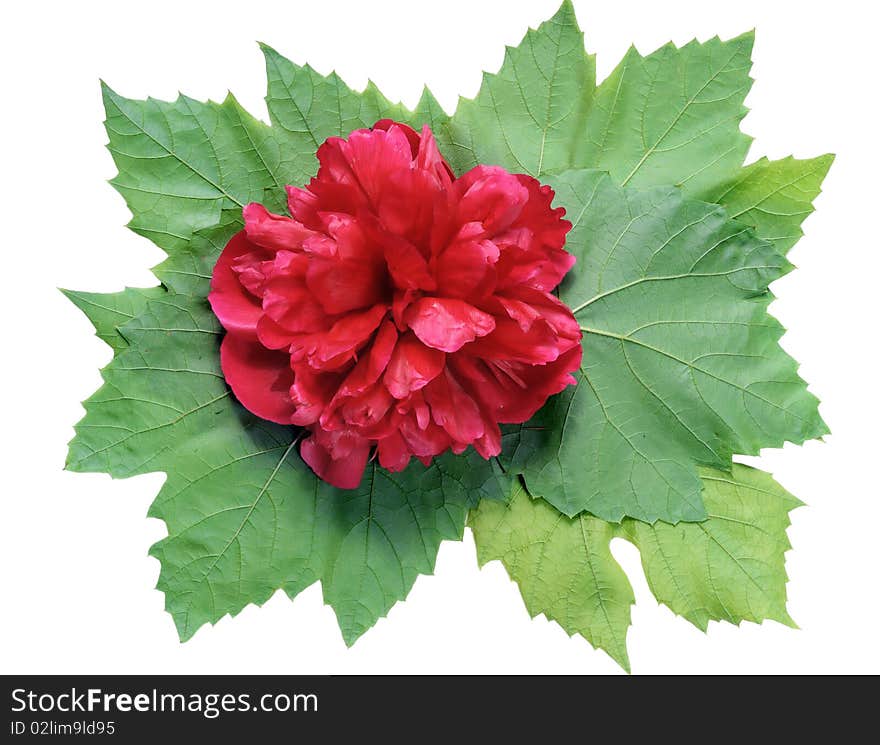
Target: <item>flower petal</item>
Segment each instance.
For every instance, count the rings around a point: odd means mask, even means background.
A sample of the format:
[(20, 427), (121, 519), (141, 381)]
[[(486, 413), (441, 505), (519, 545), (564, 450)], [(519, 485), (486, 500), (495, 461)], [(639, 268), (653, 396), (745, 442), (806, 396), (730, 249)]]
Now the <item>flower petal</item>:
[(342, 354), (351, 352), (364, 343), (380, 324), (387, 312), (385, 305), (378, 304), (361, 313), (353, 313), (346, 316), (335, 323), (328, 333), (322, 335), (317, 350), (317, 358), (321, 361), (328, 361)]
[(300, 223), (289, 217), (270, 213), (259, 203), (250, 203), (243, 208), (243, 213), (245, 224), (245, 231), (250, 241), (271, 251), (286, 250), (292, 250), (300, 247), (303, 241), (313, 233)]
[(398, 472), (403, 470), (408, 465), (412, 454), (405, 441), (397, 430), (388, 436), (379, 440), (377, 445), (377, 449), (380, 465), (388, 470), (392, 472)]
[(391, 357), (383, 379), (386, 388), (396, 399), (403, 399), (425, 386), (441, 372), (445, 364), (446, 354), (442, 351), (425, 346), (412, 334), (406, 334), (400, 338)]
[(455, 352), (466, 344), (493, 331), (495, 327), (495, 318), (461, 299), (429, 297), (424, 297), (410, 305), (404, 316), (405, 321), (422, 342), (430, 347), (447, 352)]
[(443, 374), (434, 379), (424, 390), (424, 396), (431, 409), (433, 421), (445, 429), (453, 440), (462, 443), (468, 443), (482, 436), (486, 430), (479, 407), (474, 399), (468, 395), (454, 377), (447, 367)]
[(257, 322), (262, 314), (260, 300), (243, 287), (233, 266), (234, 262), (244, 255), (251, 254), (260, 249), (249, 242), (243, 230), (230, 239), (217, 261), (213, 271), (208, 299), (213, 311), (227, 331), (255, 338)]
[(291, 418), (291, 423), (298, 426), (308, 426), (314, 424), (319, 418), (332, 399), (340, 382), (341, 376), (337, 374), (317, 374), (305, 364), (299, 364), (294, 367), (294, 381), (289, 393), (295, 406), (295, 411)]
[(290, 424), (296, 407), (290, 396), (290, 388), (294, 381), (288, 354), (267, 349), (257, 341), (228, 332), (221, 345), (220, 354), (221, 367), (226, 380), (239, 402), (251, 412), (264, 419), (283, 424)]
[(529, 190), (515, 175), (497, 166), (478, 165), (466, 173), (455, 182), (454, 186), (459, 197), (458, 212), (461, 223), (476, 222), (483, 224), (488, 237), (509, 228), (521, 214), (529, 198)]
[(358, 487), (363, 476), (370, 450), (370, 442), (359, 437), (357, 443), (352, 445), (346, 455), (334, 458), (324, 442), (319, 442), (318, 438), (323, 431), (318, 430), (302, 442), (300, 449), (301, 456), (319, 478), (340, 489), (354, 489)]
[(307, 286), (312, 295), (328, 314), (340, 314), (372, 305), (380, 301), (386, 290), (384, 266), (374, 262), (334, 260), (314, 256), (309, 263), (306, 279)]

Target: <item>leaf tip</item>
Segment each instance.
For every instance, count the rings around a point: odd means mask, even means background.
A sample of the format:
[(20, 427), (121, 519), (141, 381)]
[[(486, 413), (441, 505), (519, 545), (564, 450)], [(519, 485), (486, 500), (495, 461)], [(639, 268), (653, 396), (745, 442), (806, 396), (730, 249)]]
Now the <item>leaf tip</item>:
[(574, 6), (572, 0), (562, 0), (560, 6), (550, 20), (565, 19), (575, 21), (576, 17)]
[(740, 46), (750, 55), (753, 49), (756, 36), (756, 28), (752, 26), (752, 28), (729, 40), (727, 43), (733, 45)]

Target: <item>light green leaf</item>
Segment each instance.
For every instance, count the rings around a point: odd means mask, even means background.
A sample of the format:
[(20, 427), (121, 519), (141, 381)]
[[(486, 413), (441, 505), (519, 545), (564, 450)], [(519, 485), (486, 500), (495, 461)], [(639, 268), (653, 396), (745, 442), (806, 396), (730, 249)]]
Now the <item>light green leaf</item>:
[(767, 313), (769, 283), (790, 268), (785, 259), (744, 225), (728, 219), (722, 207), (686, 199), (673, 187), (640, 190), (615, 186), (607, 175), (582, 169), (553, 178), (558, 200), (574, 219), (567, 248), (578, 257), (578, 265), (560, 287), (560, 297), (572, 308), (584, 331), (584, 358), (576, 384), (551, 400), (528, 424), (508, 430), (505, 447), (512, 466), (523, 473), (530, 494), (543, 496), (568, 516), (585, 510), (606, 520), (619, 521), (624, 515), (651, 522), (705, 519), (697, 467), (701, 464), (727, 468), (732, 452), (755, 454), (762, 448), (819, 437), (827, 431), (817, 411), (817, 401), (797, 374), (797, 365), (777, 344), (784, 328)]
[(120, 351), (128, 346), (128, 342), (119, 332), (119, 327), (141, 313), (144, 309), (149, 299), (160, 297), (166, 293), (160, 286), (152, 288), (127, 288), (121, 292), (111, 293), (96, 293), (68, 290), (62, 290), (63, 294), (87, 315), (95, 328), (97, 336), (113, 348), (114, 352)]
[(583, 513), (570, 519), (542, 500), (530, 497), (521, 486), (514, 486), (509, 503), (485, 501), (469, 513), (468, 524), (473, 530), (479, 565), (498, 558), (518, 585), (531, 617), (542, 613), (559, 623), (570, 635), (578, 632), (629, 671), (626, 638), (634, 596), (626, 575), (609, 552), (609, 543), (616, 535), (627, 539), (639, 549), (648, 584), (657, 599), (704, 631), (711, 619), (730, 622), (774, 620), (794, 627), (786, 608), (786, 581), (783, 556), (790, 546), (786, 533), (790, 511), (802, 504), (764, 472), (735, 463), (730, 473), (706, 468), (700, 470), (708, 516), (704, 522), (673, 525), (659, 521), (652, 525), (628, 518), (618, 527)]
[(507, 49), (503, 65), (497, 74), (484, 73), (482, 88), (474, 99), (461, 99), (441, 143), (455, 170), (460, 173), (480, 163), (504, 166), (510, 170), (536, 176), (585, 164), (583, 152), (585, 146), (584, 129), (595, 85), (595, 61), (584, 52), (583, 35), (578, 27), (571, 3), (566, 0), (554, 17), (527, 33), (519, 46)]
[(726, 42), (714, 38), (703, 44), (694, 41), (679, 49), (670, 43), (644, 58), (633, 46), (614, 71), (597, 89), (585, 132), (587, 148), (585, 165), (609, 171), (616, 183), (634, 186), (679, 185), (691, 195), (702, 198), (727, 179), (742, 164), (752, 139), (740, 131), (739, 124), (747, 111), (743, 104), (752, 82), (749, 74), (754, 36), (751, 32)]
[(640, 549), (643, 566), (650, 588), (659, 601), (705, 631), (709, 620), (722, 620), (737, 624), (744, 620), (758, 622), (768, 619), (795, 626), (786, 609), (786, 577), (783, 554), (791, 547), (786, 534), (790, 521), (788, 512), (802, 504), (767, 473), (735, 463), (731, 473), (709, 469), (701, 469), (708, 519), (700, 523), (671, 525), (659, 522), (652, 526), (628, 519), (623, 524), (621, 533)]
[(834, 159), (834, 155), (825, 155), (802, 161), (791, 157), (775, 161), (764, 158), (743, 168), (727, 181), (709, 193), (706, 200), (723, 205), (730, 216), (754, 228), (759, 237), (772, 243), (778, 252), (785, 255), (802, 235), (801, 224), (813, 210), (812, 202), (821, 191), (821, 185)]
[[(496, 465), (475, 456), (444, 456), (427, 468), (416, 462), (401, 474), (388, 474), (371, 465), (359, 490), (339, 491), (318, 480), (298, 457), (294, 430), (257, 419), (234, 401), (222, 377), (217, 349), (221, 332), (205, 301), (156, 289), (162, 296), (150, 298), (138, 316), (120, 327), (128, 344), (102, 373), (106, 384), (85, 403), (86, 417), (77, 425), (67, 464), (68, 470), (106, 472), (118, 478), (162, 470), (169, 475), (149, 514), (166, 522), (169, 535), (150, 551), (162, 564), (159, 584), (182, 639), (188, 639), (201, 625), (238, 612), (250, 602), (262, 604), (280, 587), (292, 596), (319, 579), (323, 581), (326, 601), (335, 608), (345, 640), (350, 644), (408, 593), (419, 573), (431, 573), (441, 540), (461, 538), (467, 509), (483, 497), (496, 498), (508, 490)], [(86, 304), (85, 311), (100, 325), (106, 310)]]
[(542, 613), (550, 620), (557, 621), (570, 636), (579, 633), (595, 647), (603, 649), (624, 668), (629, 670), (626, 638), (634, 596), (625, 574), (610, 553), (609, 544), (614, 535), (613, 525), (583, 513), (573, 518), (565, 516), (541, 499), (532, 499), (518, 483), (514, 488), (509, 502), (485, 501), (476, 509), (471, 511), (468, 522), (474, 533), (480, 566), (494, 559), (501, 560), (511, 577), (518, 585), (528, 611), (533, 618)]

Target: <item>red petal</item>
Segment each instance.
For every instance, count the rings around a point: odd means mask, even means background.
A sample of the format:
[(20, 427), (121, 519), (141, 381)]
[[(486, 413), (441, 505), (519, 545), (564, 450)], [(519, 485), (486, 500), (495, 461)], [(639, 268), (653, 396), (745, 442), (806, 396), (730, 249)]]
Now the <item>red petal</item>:
[(411, 334), (406, 334), (398, 341), (384, 376), (384, 383), (390, 393), (397, 399), (403, 399), (425, 386), (441, 372), (445, 363), (446, 353), (426, 346)]
[(297, 362), (305, 358), (314, 369), (338, 370), (350, 360), (355, 358), (360, 347), (368, 341), (387, 313), (386, 307), (382, 304), (377, 304), (368, 310), (360, 313), (352, 313), (339, 319), (327, 332), (298, 335), (292, 339), (290, 349), (292, 359)]
[(480, 165), (467, 172), (453, 184), (460, 198), (458, 212), (461, 223), (474, 222), (482, 223), (489, 236), (509, 228), (520, 215), (529, 198), (529, 191), (516, 176), (499, 167)]
[(551, 188), (524, 174), (515, 176), (527, 190), (529, 197), (521, 213), (509, 230), (494, 239), (502, 246), (502, 255), (499, 265), (499, 275), (505, 278), (500, 284), (526, 284), (539, 290), (548, 292), (554, 289), (575, 263), (575, 257), (564, 250), (566, 234), (571, 228), (571, 223), (563, 218), (565, 212), (564, 208), (551, 209), (551, 204), (554, 194)]
[(397, 289), (404, 289), (433, 291), (436, 287), (436, 282), (430, 271), (428, 262), (420, 250), (404, 237), (385, 231), (374, 219), (364, 216), (364, 226), (371, 240), (382, 247), (387, 268)]
[(359, 487), (370, 451), (369, 441), (362, 440), (352, 447), (347, 455), (334, 459), (325, 445), (317, 441), (317, 432), (313, 434), (302, 442), (300, 450), (301, 457), (312, 469), (319, 478), (338, 488), (345, 489), (353, 489)]
[(344, 399), (336, 412), (334, 419), (324, 415), (321, 420), (321, 425), (327, 428), (337, 425), (354, 429), (359, 432), (367, 428), (375, 429), (382, 421), (389, 411), (394, 400), (385, 387), (380, 384), (374, 384), (361, 393)]
[(250, 241), (267, 249), (275, 251), (282, 250), (291, 250), (299, 248), (304, 240), (313, 233), (300, 223), (288, 217), (274, 214), (267, 211), (260, 203), (250, 203), (243, 208), (243, 214), (245, 222), (245, 230)]
[(411, 453), (400, 433), (395, 431), (387, 437), (379, 440), (377, 448), (380, 465), (390, 471), (395, 472), (402, 471), (408, 464), (411, 457)]
[(373, 305), (381, 299), (386, 290), (384, 266), (372, 262), (335, 260), (313, 257), (309, 264), (306, 282), (313, 296), (318, 300), (325, 311), (330, 314), (339, 314)]
[(278, 276), (270, 279), (267, 283), (262, 304), (264, 313), (289, 333), (311, 333), (327, 329), (331, 322), (325, 310), (308, 289), (300, 277)]
[(453, 440), (462, 443), (469, 443), (484, 434), (485, 428), (481, 413), (477, 403), (462, 388), (447, 368), (442, 375), (434, 379), (424, 390), (424, 396), (431, 409), (433, 421), (445, 429)]
[(348, 396), (363, 392), (367, 387), (375, 383), (386, 369), (391, 358), (398, 336), (393, 323), (386, 319), (382, 323), (371, 346), (369, 354), (361, 359), (339, 388), (337, 396)]
[(419, 427), (412, 414), (403, 418), (400, 423), (399, 430), (412, 453), (418, 457), (432, 456), (441, 453), (450, 447), (452, 443), (450, 436), (444, 429), (433, 422), (429, 422), (425, 428)]
[(232, 237), (223, 250), (214, 267), (208, 299), (214, 312), (227, 331), (255, 338), (257, 322), (262, 314), (260, 301), (242, 286), (232, 265), (239, 257), (260, 250), (249, 242), (243, 230)]
[(417, 153), (413, 153), (416, 157), (416, 167), (428, 171), (436, 175), (443, 189), (448, 188), (455, 177), (451, 168), (441, 155), (432, 131), (427, 125), (423, 125)]
[(289, 392), (295, 378), (290, 367), (288, 354), (268, 350), (258, 342), (231, 333), (226, 335), (221, 345), (220, 355), (221, 367), (226, 380), (236, 397), (244, 407), (261, 418), (283, 424), (290, 424), (295, 408)]
[(578, 323), (566, 306), (552, 295), (525, 287), (511, 289), (513, 303), (504, 303), (498, 298), (499, 305), (506, 309), (505, 316), (496, 316), (496, 328), (491, 334), (475, 342), (469, 350), (469, 354), (493, 360), (515, 361), (539, 365), (554, 361), (561, 354), (580, 343), (581, 333)]
[[(523, 331), (529, 331), (537, 320), (544, 322), (560, 337), (569, 342), (580, 341), (582, 333), (579, 324), (568, 307), (554, 295), (529, 287), (521, 286), (507, 289), (504, 295), (497, 296), (498, 301), (502, 304), (508, 316), (519, 324)], [(571, 345), (564, 342), (560, 345), (566, 347)]]
[(295, 412), (291, 418), (291, 423), (300, 426), (307, 426), (315, 423), (330, 402), (339, 384), (341, 376), (327, 373), (315, 374), (307, 365), (299, 364), (294, 369), (294, 382), (290, 390), (291, 398), (295, 406)]
[(260, 343), (271, 350), (288, 350), (292, 342), (297, 338), (295, 334), (276, 323), (273, 319), (264, 314), (259, 320), (257, 324), (257, 336)]
[(313, 230), (319, 230), (324, 225), (318, 214), (319, 201), (317, 196), (306, 189), (288, 185), (286, 186), (288, 209), (293, 218), (302, 224)]
[(469, 240), (458, 240), (450, 244), (437, 258), (435, 270), (438, 278), (438, 291), (451, 297), (465, 298), (488, 294), (494, 287), (494, 265), (499, 259), (500, 251), (492, 241), (484, 239), (471, 239)]
[(486, 431), (482, 437), (478, 438), (472, 443), (476, 452), (485, 459), (499, 455), (501, 452), (501, 431), (497, 424), (488, 422)]
[(564, 352), (554, 361), (545, 365), (534, 365), (517, 362), (497, 361), (485, 361), (458, 356), (450, 362), (462, 386), (481, 406), (496, 423), (520, 423), (531, 418), (550, 396), (560, 392), (567, 386), (576, 383), (571, 373), (579, 368), (582, 352), (580, 343)]
[(424, 297), (418, 300), (407, 309), (404, 319), (419, 339), (432, 348), (448, 352), (454, 352), (475, 339), (490, 333), (495, 327), (495, 321), (492, 316), (461, 300), (449, 298)]
[(319, 360), (326, 361), (345, 353), (353, 351), (368, 339), (385, 317), (387, 310), (383, 304), (377, 304), (370, 309), (361, 313), (352, 313), (336, 322), (327, 334), (323, 335), (317, 349), (317, 356)]
[(412, 157), (415, 158), (419, 150), (420, 142), (420, 137), (418, 133), (408, 125), (386, 118), (378, 120), (372, 127), (371, 130), (376, 130), (387, 131), (393, 127), (399, 129), (405, 136), (410, 146)]
[(413, 158), (412, 149), (406, 133), (400, 126), (392, 126), (386, 131), (379, 129), (369, 130), (365, 129), (352, 131), (347, 142), (341, 147), (346, 156), (352, 172), (371, 203), (376, 206), (396, 172), (406, 172), (410, 170)]

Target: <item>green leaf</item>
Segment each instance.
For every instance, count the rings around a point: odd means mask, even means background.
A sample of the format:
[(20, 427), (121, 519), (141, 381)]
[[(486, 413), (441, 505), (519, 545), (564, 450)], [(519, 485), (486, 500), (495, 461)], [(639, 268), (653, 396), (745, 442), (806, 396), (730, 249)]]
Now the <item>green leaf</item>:
[[(139, 314), (119, 328), (128, 343), (102, 373), (106, 384), (85, 403), (86, 417), (77, 425), (67, 464), (69, 470), (106, 472), (118, 478), (160, 470), (169, 475), (149, 514), (166, 522), (169, 535), (150, 550), (162, 563), (159, 585), (182, 639), (188, 639), (201, 625), (238, 612), (250, 602), (261, 604), (281, 587), (291, 596), (321, 579), (327, 602), (335, 608), (345, 640), (350, 644), (410, 591), (418, 573), (431, 573), (440, 541), (461, 538), (467, 509), (483, 497), (496, 498), (508, 490), (496, 465), (475, 456), (444, 456), (427, 468), (417, 463), (400, 474), (389, 474), (372, 465), (358, 491), (339, 491), (318, 480), (298, 457), (294, 429), (271, 424), (252, 416), (232, 399), (219, 367), (220, 329), (205, 300), (156, 289)], [(106, 313), (104, 305), (83, 307), (98, 326)]]
[(411, 116), (406, 120), (413, 126), (418, 129), (420, 125), (428, 125), (438, 136), (449, 121), (449, 117), (429, 89), (425, 87), (417, 105)]
[(224, 221), (226, 213), (240, 214), (241, 206), (257, 200), (276, 210), (285, 209), (284, 185), (304, 185), (317, 170), (316, 149), (328, 136), (345, 136), (353, 129), (372, 126), (379, 118), (393, 118), (420, 127), (423, 122), (440, 127), (447, 117), (426, 88), (416, 114), (387, 100), (371, 82), (363, 92), (353, 92), (335, 73), (324, 77), (307, 66), (300, 67), (263, 45), (268, 75), (267, 102), (273, 126), (269, 127), (248, 114), (230, 94), (221, 104), (200, 102), (182, 95), (174, 102), (127, 100), (102, 83), (109, 148), (120, 173), (111, 182), (125, 199), (134, 216), (129, 226), (168, 252), (185, 250), (194, 233)]
[(752, 82), (749, 74), (754, 36), (751, 32), (725, 42), (714, 38), (703, 44), (694, 41), (681, 48), (668, 44), (644, 58), (633, 46), (614, 71), (597, 89), (586, 130), (587, 154), (586, 165), (608, 171), (617, 183), (634, 186), (679, 185), (693, 196), (704, 197), (742, 164), (752, 139), (740, 131), (739, 123), (748, 111), (743, 104)]
[(595, 61), (584, 52), (583, 35), (578, 27), (571, 3), (565, 0), (554, 17), (527, 33), (519, 47), (507, 48), (503, 65), (497, 74), (484, 73), (482, 87), (474, 99), (460, 99), (458, 107), (450, 122), (446, 136), (440, 138), (441, 146), (457, 172), (461, 173), (481, 163), (501, 165), (514, 172), (526, 173), (534, 176), (584, 165), (584, 128), (595, 85)]
[(116, 352), (128, 347), (128, 343), (119, 331), (119, 327), (139, 314), (144, 310), (149, 299), (161, 297), (166, 291), (160, 287), (151, 288), (127, 288), (121, 292), (111, 293), (96, 293), (68, 290), (61, 290), (65, 296), (79, 308), (89, 319), (95, 328), (97, 336), (108, 344)]
[(231, 95), (221, 104), (200, 102), (182, 95), (172, 103), (151, 100), (139, 101), (124, 98), (102, 84), (110, 151), (120, 173), (110, 182), (124, 197), (134, 216), (129, 225), (134, 231), (147, 237), (169, 253), (186, 246), (194, 232), (218, 224), (223, 210), (238, 209), (249, 201), (262, 200), (266, 189), (279, 188), (278, 167), (278, 149), (268, 128), (245, 113)]
[(614, 535), (613, 525), (583, 513), (573, 518), (565, 516), (541, 499), (532, 499), (518, 483), (513, 490), (509, 502), (485, 501), (476, 509), (471, 511), (468, 522), (473, 531), (480, 565), (496, 559), (501, 560), (511, 577), (518, 585), (528, 611), (533, 618), (542, 613), (550, 620), (557, 621), (570, 636), (579, 633), (595, 647), (603, 649), (624, 668), (629, 670), (626, 638), (634, 596), (625, 574), (610, 553), (609, 544)]
[(612, 522), (627, 516), (653, 523), (703, 520), (707, 516), (700, 497), (699, 464), (727, 468), (732, 453), (756, 454), (760, 449), (818, 437), (828, 432), (817, 411), (817, 401), (797, 374), (797, 365), (777, 344), (784, 328), (766, 312), (772, 298), (767, 284), (791, 268), (770, 244), (757, 238), (745, 225), (729, 220), (721, 207), (686, 199), (673, 186), (642, 190), (615, 186), (606, 174), (581, 169), (552, 178), (558, 199), (574, 220), (567, 247), (578, 257), (578, 265), (560, 287), (560, 297), (572, 308), (584, 331), (584, 359), (575, 385), (554, 398), (526, 425), (509, 429), (505, 445), (512, 468), (522, 472), (530, 493), (544, 497), (568, 516), (585, 510)]
[(335, 72), (323, 77), (308, 65), (300, 66), (287, 59), (263, 43), (262, 48), (265, 57), (268, 82), (266, 101), (277, 142), (286, 159), (284, 171), (287, 175), (288, 183), (303, 185), (316, 173), (318, 164), (315, 155), (317, 149), (329, 136), (345, 136), (354, 129), (370, 127), (379, 119), (390, 118), (420, 128), (423, 122), (435, 127), (445, 121), (446, 115), (426, 88), (416, 112), (411, 112), (400, 104), (390, 102), (370, 80), (364, 92), (353, 92)]
[(708, 519), (700, 523), (671, 525), (659, 522), (652, 526), (628, 519), (622, 526), (622, 534), (639, 548), (648, 584), (657, 599), (704, 631), (710, 620), (722, 620), (737, 624), (744, 620), (758, 622), (768, 619), (795, 626), (786, 609), (786, 576), (783, 555), (791, 547), (785, 532), (790, 523), (789, 512), (802, 504), (767, 473), (735, 463), (731, 472), (701, 469)]
[(813, 210), (812, 202), (821, 191), (821, 185), (834, 159), (834, 155), (824, 155), (813, 159), (801, 160), (790, 157), (775, 162), (764, 158), (743, 168), (707, 196), (707, 200), (724, 206), (730, 216), (753, 227), (759, 237), (772, 243), (779, 253), (785, 255), (802, 235), (800, 225)]
[(648, 585), (657, 599), (704, 631), (711, 619), (737, 624), (744, 620), (759, 623), (769, 618), (794, 627), (786, 608), (786, 581), (783, 556), (790, 546), (786, 533), (790, 511), (802, 504), (764, 472), (735, 463), (730, 473), (706, 468), (700, 471), (708, 517), (704, 522), (673, 525), (659, 521), (652, 525), (628, 518), (618, 527), (583, 513), (570, 519), (542, 500), (530, 497), (521, 486), (514, 487), (509, 502), (484, 502), (470, 513), (468, 524), (473, 530), (479, 565), (498, 558), (518, 585), (531, 617), (543, 613), (560, 624), (570, 635), (579, 633), (629, 671), (626, 638), (634, 596), (625, 574), (609, 552), (609, 543), (616, 535), (627, 539), (639, 549)]
[(478, 458), (461, 458), (448, 454), (427, 467), (416, 463), (397, 475), (386, 471), (373, 462), (359, 488), (354, 491), (340, 491), (321, 484), (318, 499), (322, 504), (330, 503), (333, 507), (327, 520), (336, 530), (327, 552), (327, 563), (324, 575), (324, 599), (335, 609), (346, 643), (351, 644), (389, 610), (396, 601), (405, 597), (419, 574), (432, 574), (439, 545), (443, 539), (461, 540), (468, 509), (479, 501), (480, 492), (463, 487), (467, 471), (482, 473), (484, 479), (491, 479), (485, 462), (477, 463)]
[(196, 298), (206, 298), (209, 291), (211, 275), (218, 256), (233, 235), (244, 228), (241, 210), (228, 210), (221, 213), (219, 224), (193, 233), (188, 243), (170, 253), (167, 259), (152, 270), (165, 286), (176, 293)]

